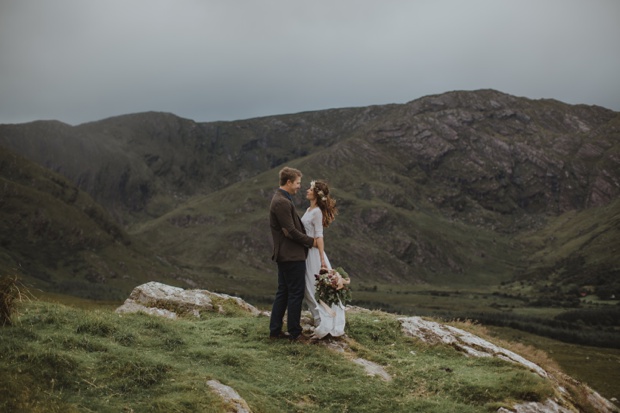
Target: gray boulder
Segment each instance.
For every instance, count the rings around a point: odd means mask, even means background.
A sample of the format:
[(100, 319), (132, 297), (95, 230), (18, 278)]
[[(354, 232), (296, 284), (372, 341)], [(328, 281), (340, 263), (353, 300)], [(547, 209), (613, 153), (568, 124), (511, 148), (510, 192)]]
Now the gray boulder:
[(202, 311), (217, 311), (225, 314), (225, 304), (230, 302), (233, 306), (256, 316), (263, 315), (261, 311), (240, 298), (212, 292), (206, 290), (192, 289), (187, 290), (157, 282), (150, 282), (136, 287), (122, 306), (116, 309), (116, 313), (130, 313), (141, 312), (152, 315), (175, 319), (180, 316), (193, 316), (199, 318)]

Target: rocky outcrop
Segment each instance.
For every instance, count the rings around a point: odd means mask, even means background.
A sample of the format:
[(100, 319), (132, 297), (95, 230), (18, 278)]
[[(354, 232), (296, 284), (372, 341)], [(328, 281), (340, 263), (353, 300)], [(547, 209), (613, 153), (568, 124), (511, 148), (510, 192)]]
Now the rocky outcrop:
[(238, 308), (255, 316), (262, 315), (261, 311), (238, 297), (215, 293), (205, 290), (194, 289), (186, 290), (157, 282), (150, 282), (134, 288), (128, 299), (115, 312), (120, 313), (130, 313), (141, 312), (152, 315), (175, 319), (179, 316), (189, 315), (199, 318), (202, 311), (217, 311), (221, 313), (225, 313), (224, 303), (231, 303)]
[(251, 413), (251, 410), (243, 398), (231, 387), (223, 384), (216, 380), (210, 380), (206, 383), (215, 393), (219, 395), (230, 408), (229, 412), (234, 413)]
[[(572, 413), (575, 411), (562, 406), (553, 400), (548, 400), (543, 403), (532, 402), (514, 405), (511, 409), (501, 408), (496, 412), (501, 413)], [(594, 411), (603, 413), (608, 412), (618, 412), (618, 410), (615, 406), (605, 399), (597, 395), (598, 397), (589, 396), (588, 400), (594, 409)]]
[(402, 326), (402, 330), (406, 335), (419, 338), (426, 342), (434, 344), (442, 343), (453, 347), (469, 356), (480, 357), (495, 357), (521, 365), (544, 378), (548, 378), (548, 374), (544, 369), (513, 352), (495, 345), (475, 335), (465, 331), (448, 325), (426, 320), (420, 317), (398, 318)]
[[(316, 342), (318, 344), (323, 345), (331, 350), (336, 352), (342, 355), (356, 364), (364, 368), (367, 375), (372, 377), (376, 377), (386, 382), (392, 381), (392, 377), (384, 366), (366, 359), (359, 357), (349, 344), (349, 340), (345, 335), (344, 337), (323, 339)], [(351, 310), (351, 307), (347, 307), (347, 310)]]
[(356, 364), (357, 364), (363, 367), (369, 376), (378, 377), (387, 382), (392, 381), (391, 375), (380, 365), (371, 361), (361, 358), (355, 358), (351, 360)]
[(595, 407), (597, 412), (606, 413), (619, 412), (615, 405), (584, 384), (558, 373), (554, 374), (546, 371), (539, 366), (509, 350), (498, 346), (476, 335), (455, 327), (427, 320), (420, 317), (404, 317), (397, 320), (401, 323), (403, 334), (417, 338), (431, 344), (442, 344), (450, 346), (470, 357), (496, 357), (522, 366), (548, 380), (555, 386), (557, 396), (555, 400), (549, 399), (543, 402), (533, 402), (513, 405), (512, 409), (500, 408), (497, 412), (504, 413), (568, 413), (576, 411), (580, 411), (578, 403), (572, 399), (571, 393), (567, 389), (567, 385), (579, 390), (578, 393), (585, 394), (590, 405)]
[(422, 98), (404, 105), (390, 120), (377, 125), (368, 137), (377, 151), (394, 157), (412, 173), (422, 169), (424, 173), (424, 185), (436, 189), (437, 195), (432, 195), (432, 202), (447, 212), (459, 215), (461, 219), (470, 219), (462, 212), (480, 207), (492, 213), (511, 214), (520, 212), (557, 214), (570, 210), (606, 204), (619, 195), (617, 147), (618, 143), (617, 113), (602, 108), (566, 105), (553, 101), (535, 101), (517, 98), (490, 90), (481, 90), (474, 92), (453, 92)]
[(116, 312), (120, 314), (129, 313), (142, 313), (155, 316), (171, 319), (177, 319), (178, 317), (176, 312), (160, 308), (152, 307), (148, 307), (144, 305), (140, 304), (132, 299), (127, 299), (122, 306), (116, 309)]
[(565, 408), (561, 406), (552, 400), (548, 400), (543, 403), (532, 402), (514, 405), (512, 409), (501, 408), (496, 412), (501, 413), (572, 413), (572, 411)]

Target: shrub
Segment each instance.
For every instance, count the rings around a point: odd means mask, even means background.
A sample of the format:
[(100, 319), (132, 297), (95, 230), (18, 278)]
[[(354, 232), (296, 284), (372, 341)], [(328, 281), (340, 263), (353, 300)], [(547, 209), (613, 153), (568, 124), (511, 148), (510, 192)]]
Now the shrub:
[(18, 281), (16, 276), (3, 276), (0, 280), (0, 324), (3, 326), (12, 325), (11, 318), (16, 309), (16, 304), (21, 301), (26, 297), (27, 291)]

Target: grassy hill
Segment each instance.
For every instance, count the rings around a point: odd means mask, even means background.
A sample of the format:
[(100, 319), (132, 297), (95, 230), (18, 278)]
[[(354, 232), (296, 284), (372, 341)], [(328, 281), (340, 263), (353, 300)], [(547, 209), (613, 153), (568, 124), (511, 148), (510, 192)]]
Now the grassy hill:
[[(405, 209), (396, 207), (379, 199), (365, 199), (355, 196), (355, 188), (340, 187), (337, 183), (351, 177), (350, 170), (334, 175), (332, 191), (337, 198), (340, 211), (338, 218), (326, 232), (327, 249), (331, 261), (347, 268), (360, 283), (398, 284), (439, 283), (458, 279), (459, 285), (508, 279), (514, 270), (516, 257), (501, 253), (509, 248), (509, 238), (484, 228), (474, 228), (421, 209)], [(133, 229), (132, 235), (149, 243), (168, 260), (200, 274), (205, 287), (218, 289), (225, 288), (241, 294), (271, 294), (274, 265), (270, 260), (271, 246), (267, 211), (274, 188), (274, 171), (269, 171), (210, 195), (194, 198), (182, 207)], [(326, 171), (320, 163), (322, 152), (289, 164), (307, 172), (306, 185), (312, 177), (320, 177), (314, 170)], [(304, 204), (298, 196), (301, 214)]]
[(18, 275), (31, 287), (50, 292), (62, 292), (90, 298), (107, 299), (124, 297), (136, 284), (155, 278), (167, 279), (171, 283), (177, 283), (170, 274), (180, 273), (170, 265), (156, 258), (151, 250), (130, 236), (117, 222), (113, 220), (105, 209), (93, 201), (91, 197), (61, 175), (39, 166), (11, 152), (0, 146), (0, 265), (3, 275)]
[[(81, 308), (43, 301), (32, 301), (20, 305), (12, 327), (0, 328), (0, 410), (27, 412), (129, 411), (140, 412), (223, 412), (231, 409), (206, 383), (211, 379), (235, 388), (253, 412), (340, 412), (345, 411), (368, 412), (382, 411), (388, 406), (393, 412), (489, 412), (526, 402), (542, 402), (557, 395), (553, 383), (518, 365), (495, 358), (469, 358), (448, 345), (430, 345), (402, 334), (396, 316), (382, 312), (350, 311), (348, 317), (347, 338), (334, 341), (332, 345), (300, 345), (267, 339), (268, 318), (232, 310), (225, 314), (205, 312), (200, 319), (169, 320), (138, 314), (120, 315), (107, 308)], [(577, 382), (564, 378), (562, 383), (567, 391), (562, 397), (571, 399), (582, 412), (596, 412), (582, 387)], [(557, 366), (542, 353), (521, 345), (513, 349), (543, 366), (557, 378), (563, 377)], [(362, 366), (351, 361), (356, 356), (384, 366), (392, 380), (369, 376)], [(452, 324), (485, 336), (484, 329), (468, 323)], [(510, 348), (510, 344), (488, 337), (492, 341)], [(349, 351), (337, 351), (345, 344)]]
[(620, 255), (620, 199), (616, 199), (609, 204), (602, 207), (587, 209), (583, 211), (571, 211), (554, 218), (540, 231), (522, 234), (521, 239), (533, 252), (528, 258), (527, 271), (518, 277), (518, 281), (525, 280), (530, 287), (535, 286), (540, 287), (544, 284), (562, 285), (564, 293), (571, 289), (578, 289), (581, 294), (594, 293), (605, 300), (613, 296), (620, 297), (620, 262), (609, 258)]

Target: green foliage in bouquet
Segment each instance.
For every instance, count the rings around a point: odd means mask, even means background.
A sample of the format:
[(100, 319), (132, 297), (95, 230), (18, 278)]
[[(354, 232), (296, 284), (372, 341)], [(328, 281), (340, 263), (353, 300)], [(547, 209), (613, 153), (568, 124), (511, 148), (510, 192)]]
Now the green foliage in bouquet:
[(344, 306), (351, 301), (351, 292), (349, 287), (350, 281), (349, 275), (346, 272), (341, 266), (333, 270), (321, 269), (319, 274), (315, 274), (315, 297), (319, 302), (322, 301), (328, 305), (336, 304), (340, 303)]

